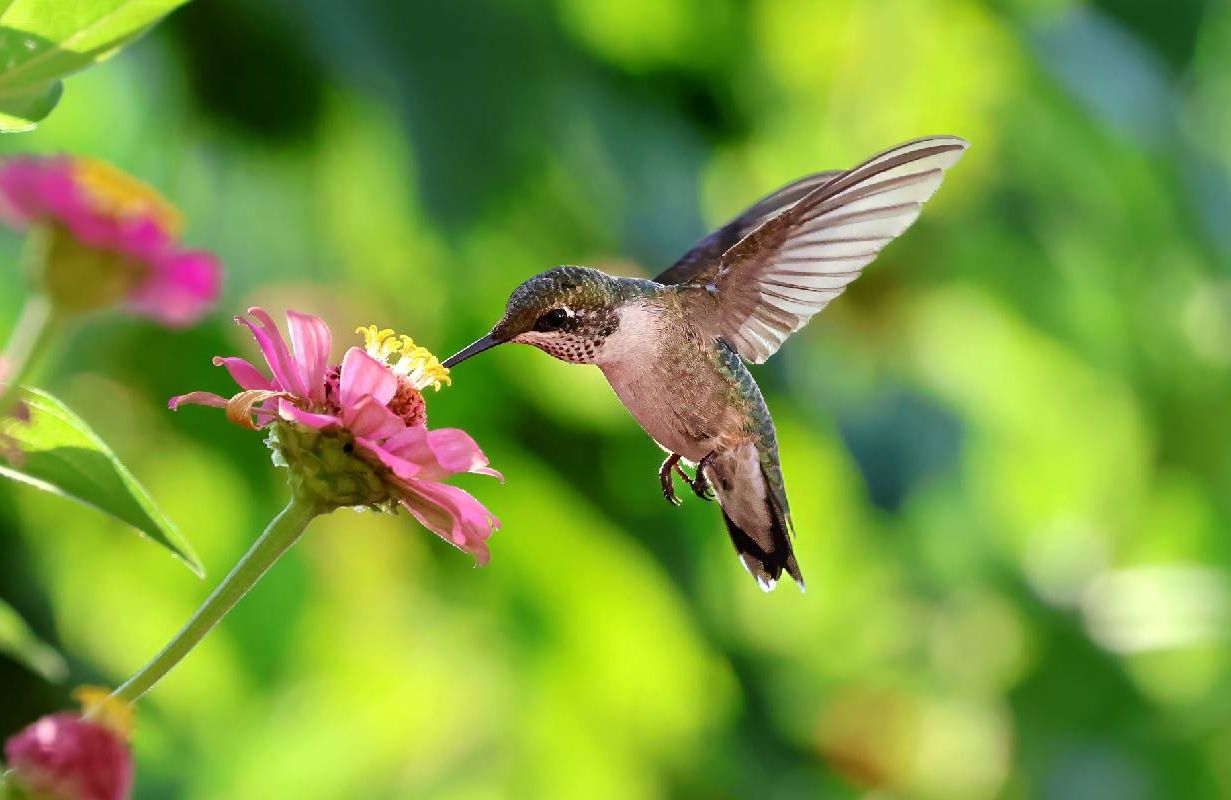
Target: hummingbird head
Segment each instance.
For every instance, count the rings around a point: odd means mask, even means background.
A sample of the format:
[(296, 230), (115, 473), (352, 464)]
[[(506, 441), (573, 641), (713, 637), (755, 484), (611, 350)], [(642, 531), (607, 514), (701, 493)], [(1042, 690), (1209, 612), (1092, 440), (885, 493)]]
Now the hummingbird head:
[(511, 342), (530, 344), (561, 360), (573, 363), (593, 363), (605, 339), (619, 327), (618, 303), (615, 279), (595, 269), (576, 266), (559, 266), (528, 279), (514, 290), (508, 300), (504, 314), (489, 334), (442, 362), (447, 367), (452, 367), (469, 357), (500, 344)]

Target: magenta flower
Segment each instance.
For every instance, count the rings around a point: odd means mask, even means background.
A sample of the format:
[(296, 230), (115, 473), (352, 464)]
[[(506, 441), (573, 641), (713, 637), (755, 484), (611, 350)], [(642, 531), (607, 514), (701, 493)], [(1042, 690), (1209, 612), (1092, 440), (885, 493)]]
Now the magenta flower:
[(213, 363), (225, 367), (242, 390), (229, 399), (209, 392), (195, 392), (170, 399), (172, 410), (189, 403), (225, 408), (230, 420), (252, 428), (272, 427), (271, 446), (301, 482), (332, 506), (404, 507), (423, 525), (485, 565), (490, 558), (486, 540), (500, 523), (474, 496), (441, 481), (460, 473), (479, 473), (500, 478), (472, 438), (460, 429), (427, 430), (423, 389), (449, 381), (448, 372), (431, 353), (389, 330), (362, 328), (367, 347), (350, 347), (340, 365), (329, 366), (331, 331), (319, 317), (288, 311), (289, 347), (267, 311), (252, 307), (249, 318), (237, 317), (254, 335), (273, 377), (268, 377), (245, 359), (216, 357)]
[[(37, 800), (127, 800), (133, 786), (133, 764), (126, 738), (129, 723), (126, 705), (122, 708), (103, 707), (97, 719), (87, 719), (75, 712), (61, 712), (43, 717), (8, 739), (4, 750), (9, 772), (6, 777), (22, 796)], [(100, 696), (97, 690), (87, 689), (77, 693), (80, 698), (96, 698)]]
[(15, 228), (45, 227), (50, 235), (45, 243), (43, 283), (56, 305), (66, 311), (85, 311), (121, 302), (130, 310), (169, 326), (185, 326), (197, 320), (216, 300), (220, 285), (220, 265), (211, 253), (182, 249), (177, 241), (182, 227), (178, 211), (153, 189), (101, 161), (64, 156), (22, 156), (0, 162), (0, 218)]

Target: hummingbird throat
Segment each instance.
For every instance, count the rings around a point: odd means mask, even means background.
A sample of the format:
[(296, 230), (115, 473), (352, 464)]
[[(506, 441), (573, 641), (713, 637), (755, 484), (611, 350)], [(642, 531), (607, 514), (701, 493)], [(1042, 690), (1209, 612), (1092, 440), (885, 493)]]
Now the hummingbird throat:
[(578, 364), (594, 364), (601, 358), (606, 341), (618, 330), (620, 319), (618, 312), (610, 307), (590, 310), (571, 310), (565, 328), (549, 331), (530, 330), (515, 337), (515, 341), (531, 345), (562, 361)]

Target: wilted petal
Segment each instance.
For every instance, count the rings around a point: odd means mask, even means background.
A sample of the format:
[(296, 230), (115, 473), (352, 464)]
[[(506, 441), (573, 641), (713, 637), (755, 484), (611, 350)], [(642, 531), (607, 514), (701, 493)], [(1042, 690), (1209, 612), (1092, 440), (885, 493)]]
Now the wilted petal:
[(478, 564), (483, 566), (491, 559), (486, 541), (500, 523), (480, 502), (460, 488), (427, 480), (410, 479), (405, 481), (398, 499), (420, 523), (457, 547), (474, 555)]
[(293, 356), (300, 373), (304, 378), (308, 391), (307, 397), (317, 403), (325, 401), (324, 381), (331, 345), (331, 332), (325, 322), (318, 317), (288, 310), (287, 315), (289, 333), (293, 349)]
[(373, 396), (362, 396), (354, 405), (342, 407), (342, 415), (344, 424), (354, 435), (377, 440), (388, 438), (405, 428), (405, 423), (385, 406), (377, 401)]
[(168, 407), (172, 410), (176, 410), (181, 406), (187, 404), (194, 404), (222, 408), (226, 408), (229, 399), (210, 392), (198, 391), (183, 395), (172, 397), (168, 402)]
[(258, 369), (245, 359), (237, 357), (215, 357), (211, 362), (216, 366), (224, 366), (235, 381), (241, 388), (248, 389), (273, 391), (280, 388), (263, 375)]
[(355, 404), (365, 395), (370, 395), (383, 405), (387, 405), (394, 396), (397, 389), (397, 378), (388, 367), (358, 347), (352, 347), (345, 354), (340, 373), (340, 405), (344, 409)]
[[(259, 390), (246, 390), (235, 395), (227, 401), (226, 410), (226, 417), (235, 424), (255, 430), (270, 420), (260, 420), (261, 416), (272, 417), (273, 413), (268, 408), (268, 401), (286, 396), (282, 392)], [(254, 415), (258, 417), (258, 423), (254, 424), (252, 420)]]

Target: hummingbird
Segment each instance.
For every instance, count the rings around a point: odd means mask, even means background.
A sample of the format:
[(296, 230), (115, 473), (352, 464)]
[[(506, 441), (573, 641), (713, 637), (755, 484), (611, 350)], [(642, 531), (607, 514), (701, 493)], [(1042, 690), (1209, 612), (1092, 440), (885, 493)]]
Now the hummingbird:
[(677, 506), (676, 475), (699, 497), (717, 501), (737, 556), (762, 589), (771, 590), (785, 570), (803, 590), (804, 581), (792, 547), (793, 527), (781, 468), (775, 427), (760, 388), (744, 362), (761, 364), (851, 283), (885, 246), (917, 220), (922, 205), (938, 189), (945, 171), (959, 160), (969, 144), (957, 136), (924, 137), (893, 147), (850, 169), (816, 172), (774, 191), (701, 240), (654, 280), (613, 276), (585, 266), (558, 266), (536, 275), (514, 289), (501, 316), (489, 333), (442, 362), (448, 368), (504, 342), (529, 344), (564, 362), (597, 365), (624, 406), (667, 455), (657, 474), (664, 497)]

